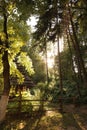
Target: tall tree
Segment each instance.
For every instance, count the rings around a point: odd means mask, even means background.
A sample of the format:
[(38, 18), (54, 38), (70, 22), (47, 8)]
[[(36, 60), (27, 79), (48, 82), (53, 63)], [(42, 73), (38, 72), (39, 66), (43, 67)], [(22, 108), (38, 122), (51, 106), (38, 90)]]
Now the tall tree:
[[(43, 36), (47, 36), (48, 41), (50, 40), (54, 42), (57, 38), (57, 36), (66, 35), (66, 29), (68, 33), (69, 32), (70, 37), (72, 42), (72, 44), (74, 51), (73, 57), (74, 57), (77, 59), (72, 62), (75, 62), (77, 64), (78, 74), (81, 80), (82, 79), (83, 79), (85, 84), (87, 84), (87, 75), (84, 58), (82, 54), (82, 49), (84, 45), (81, 45), (81, 37), (82, 35), (83, 44), (85, 43), (86, 46), (86, 38), (85, 38), (87, 33), (86, 32), (84, 36), (84, 34), (87, 30), (86, 24), (86, 20), (83, 20), (84, 17), (85, 16), (86, 16), (87, 9), (87, 5), (85, 0), (84, 1), (80, 0), (81, 1), (65, 0), (45, 0), (43, 1), (44, 0), (37, 2), (38, 8), (38, 12), (37, 14), (39, 19), (36, 28), (37, 29), (36, 32), (35, 31), (34, 35), (37, 40), (41, 40)], [(87, 86), (83, 84), (81, 84), (84, 86)], [(82, 22), (82, 20), (83, 21), (83, 25)], [(83, 27), (80, 26), (82, 25)], [(85, 27), (86, 29), (83, 28)], [(82, 31), (84, 30), (84, 32)], [(83, 32), (83, 35), (82, 33)]]
[[(83, 75), (83, 78), (85, 82), (86, 85), (87, 83), (87, 73), (85, 67), (84, 61), (81, 53), (80, 44), (79, 40), (77, 34), (78, 36), (78, 32), (76, 32), (75, 25), (73, 21), (74, 21), (73, 18), (73, 16), (71, 11), (69, 8), (69, 13), (71, 25), (72, 29), (73, 37), (74, 42), (73, 40), (74, 49), (76, 52), (76, 56), (79, 63), (78, 62), (78, 67), (81, 71)], [(71, 7), (72, 7), (72, 6), (71, 5)]]
[[(25, 1), (21, 0), (23, 1), (17, 1), (11, 0), (7, 1), (3, 0), (3, 1), (1, 0), (0, 3), (0, 20), (2, 21), (1, 28), (2, 29), (0, 40), (0, 46), (1, 44), (0, 49), (2, 50), (0, 50), (2, 54), (3, 67), (3, 71), (4, 87), (3, 92), (0, 102), (0, 122), (3, 121), (4, 117), (5, 117), (6, 109), (8, 103), (10, 88), (11, 87), (10, 84), (10, 67), (9, 60), (10, 50), (11, 52), (10, 47), (15, 40), (15, 35), (16, 37), (20, 41), (19, 43), (19, 47), (22, 40), (25, 41), (26, 37), (27, 36), (23, 37), (24, 33), (22, 31), (24, 31), (20, 27), (21, 31), (18, 30), (17, 30), (18, 28), (15, 29), (16, 28), (15, 27), (13, 23), (18, 22), (24, 20), (25, 24), (27, 22), (25, 21), (29, 18), (30, 14), (30, 10), (32, 10), (31, 8), (28, 13), (27, 14), (26, 16), (26, 12), (29, 7), (33, 7), (31, 6), (32, 4), (32, 0), (30, 4), (29, 3), (27, 4), (28, 1), (27, 0)], [(8, 30), (9, 23), (10, 24), (14, 26), (11, 26), (10, 30)], [(25, 6), (26, 4), (26, 10), (24, 10)], [(15, 53), (13, 57), (17, 56), (16, 55)], [(24, 13), (25, 17), (24, 19), (23, 15)], [(20, 37), (18, 36), (19, 34), (20, 36)], [(20, 5), (21, 2), (21, 7)], [(13, 29), (11, 28), (15, 28), (14, 29)], [(13, 48), (15, 48), (14, 46)]]
[(2, 58), (3, 64), (3, 71), (4, 85), (4, 89), (3, 94), (0, 101), (0, 121), (3, 120), (3, 119), (5, 115), (5, 111), (7, 106), (9, 96), (8, 98), (9, 94), (10, 88), (10, 67), (8, 59), (8, 45), (9, 47), (8, 43), (8, 39), (7, 26), (7, 20), (8, 20), (7, 16), (6, 3), (3, 1), (2, 5), (3, 4), (2, 10), (3, 8), (3, 14), (2, 12), (3, 20), (3, 31), (5, 38), (4, 36), (4, 40), (2, 44), (3, 44), (5, 48), (3, 54)]
[[(62, 87), (63, 88), (62, 84), (62, 80), (61, 65), (59, 45), (59, 37), (61, 37), (62, 32), (61, 27), (62, 12), (61, 8), (58, 7), (61, 6), (61, 2), (56, 0), (54, 1), (50, 1), (48, 0), (41, 3), (41, 8), (45, 9), (44, 10), (43, 12), (39, 12), (39, 19), (38, 23), (36, 27), (37, 27), (37, 30), (34, 35), (37, 40), (41, 40), (43, 36), (47, 38), (48, 42), (50, 40), (54, 42), (55, 41), (57, 41), (58, 43), (58, 53), (59, 71), (60, 83), (61, 97), (62, 95), (62, 89), (63, 91)], [(61, 111), (62, 109), (62, 100), (61, 101)], [(62, 97), (60, 98), (62, 99)]]

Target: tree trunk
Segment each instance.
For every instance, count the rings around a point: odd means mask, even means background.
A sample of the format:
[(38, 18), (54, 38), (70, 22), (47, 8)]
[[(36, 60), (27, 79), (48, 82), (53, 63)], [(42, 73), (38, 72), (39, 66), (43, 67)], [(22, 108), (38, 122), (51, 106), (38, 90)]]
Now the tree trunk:
[(2, 95), (1, 99), (0, 100), (0, 123), (5, 119), (6, 111), (7, 106), (9, 97), (6, 95)]
[(80, 82), (80, 85), (82, 83), (83, 79), (81, 71), (81, 66), (79, 58), (77, 54), (77, 49), (76, 51), (75, 43), (71, 34), (70, 31), (69, 27), (68, 26), (69, 33), (72, 43), (72, 45), (74, 49), (75, 53), (75, 57), (77, 66), (78, 72), (78, 78)]
[(3, 64), (3, 72), (4, 86), (3, 92), (0, 102), (0, 121), (1, 123), (4, 119), (6, 114), (6, 110), (8, 102), (10, 89), (10, 68), (8, 58), (8, 41), (7, 26), (7, 17), (5, 13), (6, 13), (6, 11), (3, 15), (4, 20), (3, 27), (3, 31), (5, 35), (5, 41), (3, 42), (5, 47), (4, 53), (2, 58)]
[(78, 57), (75, 45), (73, 38), (70, 32), (70, 31), (69, 29), (69, 34), (71, 39), (73, 48), (74, 48), (75, 54), (75, 61), (77, 66), (78, 74), (78, 78), (81, 86), (83, 79), (81, 69), (80, 61)]
[(74, 77), (74, 81), (76, 82), (78, 94), (80, 98), (81, 97), (80, 86), (80, 85), (77, 78), (74, 65), (73, 62), (73, 57), (72, 50), (70, 44), (69, 35), (68, 37), (68, 32), (66, 30), (67, 40), (67, 41), (70, 53), (71, 57), (71, 60), (72, 70)]
[(60, 47), (59, 42), (59, 36), (57, 37), (58, 47), (58, 63), (59, 77), (60, 87), (60, 91), (61, 95), (59, 101), (60, 99), (60, 112), (63, 113), (63, 88), (62, 77), (61, 64), (60, 52), (60, 48), (59, 45)]
[(46, 79), (48, 85), (49, 83), (49, 79), (48, 66), (48, 62), (47, 49), (47, 44), (45, 45), (46, 47), (45, 48), (45, 52), (46, 64)]
[(1, 123), (4, 119), (6, 114), (6, 110), (8, 102), (9, 96), (10, 86), (9, 73), (9, 66), (8, 57), (8, 53), (9, 52), (5, 51), (3, 57), (2, 61), (3, 59), (3, 74), (4, 84), (4, 88), (0, 101), (0, 121)]
[(79, 60), (79, 62), (81, 66), (82, 74), (83, 72), (84, 83), (87, 84), (87, 75), (84, 63), (80, 49), (78, 39), (75, 31), (74, 24), (72, 20), (72, 15), (70, 10), (69, 8), (69, 12), (70, 20), (71, 24), (73, 33), (74, 41), (75, 45), (74, 43), (76, 54), (77, 52), (77, 57)]

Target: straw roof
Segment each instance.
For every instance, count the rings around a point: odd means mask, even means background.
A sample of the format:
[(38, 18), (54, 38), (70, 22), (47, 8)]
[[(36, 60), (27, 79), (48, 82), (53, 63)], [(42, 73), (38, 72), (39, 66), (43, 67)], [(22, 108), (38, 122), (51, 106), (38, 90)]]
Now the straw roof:
[(22, 83), (18, 83), (18, 77), (10, 77), (10, 83), (12, 86), (16, 86), (23, 87), (31, 88), (35, 86), (28, 73), (25, 68), (26, 67), (21, 66), (19, 63), (15, 63), (17, 64), (17, 69), (21, 72), (24, 77), (24, 82)]

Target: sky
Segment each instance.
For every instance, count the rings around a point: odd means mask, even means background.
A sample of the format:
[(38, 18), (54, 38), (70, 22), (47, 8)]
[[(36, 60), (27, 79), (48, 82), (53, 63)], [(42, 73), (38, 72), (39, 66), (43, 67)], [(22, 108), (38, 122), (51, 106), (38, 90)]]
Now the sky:
[(33, 32), (35, 30), (35, 26), (37, 23), (37, 19), (33, 16), (31, 16), (30, 19), (27, 20), (27, 24), (31, 26)]

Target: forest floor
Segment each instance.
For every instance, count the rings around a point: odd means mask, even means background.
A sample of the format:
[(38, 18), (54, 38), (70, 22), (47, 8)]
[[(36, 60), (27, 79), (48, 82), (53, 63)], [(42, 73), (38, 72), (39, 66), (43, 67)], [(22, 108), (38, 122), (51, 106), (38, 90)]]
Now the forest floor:
[(87, 130), (87, 105), (79, 106), (80, 107), (75, 107), (72, 105), (64, 105), (64, 112), (61, 114), (57, 109), (46, 111), (40, 112), (42, 111), (32, 113), (32, 115), (28, 115), (28, 113), (23, 113), (11, 114), (10, 116), (8, 113), (4, 122), (0, 127), (0, 130)]

